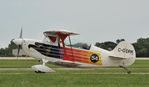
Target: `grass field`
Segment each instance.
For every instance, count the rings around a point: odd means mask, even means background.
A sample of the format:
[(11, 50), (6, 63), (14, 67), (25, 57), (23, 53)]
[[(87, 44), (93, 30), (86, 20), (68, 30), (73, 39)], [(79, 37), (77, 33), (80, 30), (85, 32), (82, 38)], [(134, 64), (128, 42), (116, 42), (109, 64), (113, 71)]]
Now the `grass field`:
[(132, 74), (127, 74), (125, 73), (127, 72), (120, 68), (104, 68), (84, 69), (69, 69), (63, 70), (59, 68), (63, 68), (64, 67), (52, 65), (48, 64), (48, 66), (54, 68), (56, 71), (56, 73), (48, 73), (38, 74), (34, 73), (34, 71), (30, 69), (28, 70), (22, 70), (19, 68), (28, 68), (32, 66), (33, 65), (40, 64), (35, 60), (0, 60), (0, 68), (18, 68), (18, 70), (0, 69), (0, 87), (149, 87), (149, 60), (138, 60), (131, 66), (129, 68), (132, 72)]

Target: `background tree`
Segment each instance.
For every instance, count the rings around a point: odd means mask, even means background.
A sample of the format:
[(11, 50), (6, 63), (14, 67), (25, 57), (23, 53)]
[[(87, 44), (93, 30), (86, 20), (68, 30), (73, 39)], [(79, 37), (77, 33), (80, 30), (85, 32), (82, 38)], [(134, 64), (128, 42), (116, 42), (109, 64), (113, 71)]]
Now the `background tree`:
[(136, 43), (133, 43), (134, 49), (135, 47), (137, 57), (149, 57), (149, 38), (141, 38), (139, 39), (138, 39)]
[(9, 42), (11, 43), (8, 45), (9, 46), (5, 48), (1, 48), (0, 51), (0, 56), (3, 57), (10, 57), (15, 55), (12, 54), (12, 50), (17, 48), (17, 47), (13, 42)]
[(118, 45), (121, 41), (125, 41), (125, 39), (117, 39), (116, 42)]
[(95, 46), (105, 49), (110, 51), (114, 49), (115, 48), (117, 44), (113, 42), (109, 41), (105, 42), (102, 43), (96, 42)]

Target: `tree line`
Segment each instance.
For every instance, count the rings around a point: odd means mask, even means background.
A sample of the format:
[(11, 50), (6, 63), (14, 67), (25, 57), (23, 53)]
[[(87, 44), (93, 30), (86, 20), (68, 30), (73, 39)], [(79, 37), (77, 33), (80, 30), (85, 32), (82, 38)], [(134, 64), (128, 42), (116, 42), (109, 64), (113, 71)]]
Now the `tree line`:
[(3, 48), (1, 48), (0, 51), (0, 57), (13, 57), (15, 55), (12, 54), (12, 50), (17, 48), (17, 44), (16, 46), (13, 42), (9, 42), (11, 43), (7, 46), (9, 47)]
[[(134, 46), (136, 52), (136, 56), (139, 57), (149, 57), (149, 38), (140, 38), (136, 40), (138, 41), (134, 43), (131, 44)], [(95, 46), (105, 49), (110, 51), (114, 49), (117, 45), (119, 42), (124, 41), (126, 40), (124, 39), (120, 39), (116, 40), (116, 42), (107, 41), (102, 43), (98, 42), (96, 42)]]
[[(140, 38), (134, 43), (131, 44), (134, 46), (134, 47), (136, 51), (136, 56), (139, 57), (149, 57), (149, 38)], [(117, 39), (116, 42), (109, 41), (103, 42), (96, 42), (95, 45), (96, 46), (110, 51), (114, 49), (116, 47), (119, 42), (124, 41), (126, 40), (124, 39)], [(11, 44), (7, 45), (9, 46), (5, 48), (1, 48), (0, 51), (0, 57), (11, 57), (15, 55), (12, 54), (12, 50), (17, 48), (17, 46), (12, 42), (9, 43)], [(80, 45), (80, 43), (79, 43), (75, 45)]]

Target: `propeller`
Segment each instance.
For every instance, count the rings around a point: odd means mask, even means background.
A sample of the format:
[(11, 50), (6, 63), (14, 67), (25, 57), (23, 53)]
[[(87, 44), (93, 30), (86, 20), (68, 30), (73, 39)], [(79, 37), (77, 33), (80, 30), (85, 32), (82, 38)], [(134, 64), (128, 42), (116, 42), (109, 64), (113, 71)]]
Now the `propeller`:
[(21, 46), (22, 45), (18, 45), (17, 57), (18, 58), (20, 52)]
[[(22, 41), (21, 44), (18, 45), (17, 58), (18, 58), (22, 45)], [(19, 38), (20, 39), (22, 40), (22, 36), (23, 30), (21, 26), (21, 30)]]
[(22, 26), (21, 28), (20, 37), (18, 37), (22, 39), (22, 35), (23, 31)]

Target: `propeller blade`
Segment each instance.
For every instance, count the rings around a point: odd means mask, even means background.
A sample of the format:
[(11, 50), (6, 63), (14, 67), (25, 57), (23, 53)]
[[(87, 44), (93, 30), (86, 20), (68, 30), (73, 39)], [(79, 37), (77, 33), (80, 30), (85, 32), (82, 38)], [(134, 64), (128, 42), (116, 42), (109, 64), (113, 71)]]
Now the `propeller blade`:
[(20, 52), (21, 46), (20, 44), (18, 47), (17, 57), (18, 57)]
[[(17, 58), (18, 58), (22, 45), (23, 44), (19, 45), (18, 45)], [(19, 38), (22, 39), (22, 36), (23, 30), (21, 26), (21, 30)]]
[(22, 38), (23, 29), (21, 27), (20, 37), (18, 38)]
[(15, 39), (13, 39), (9, 42), (14, 43), (13, 40)]

